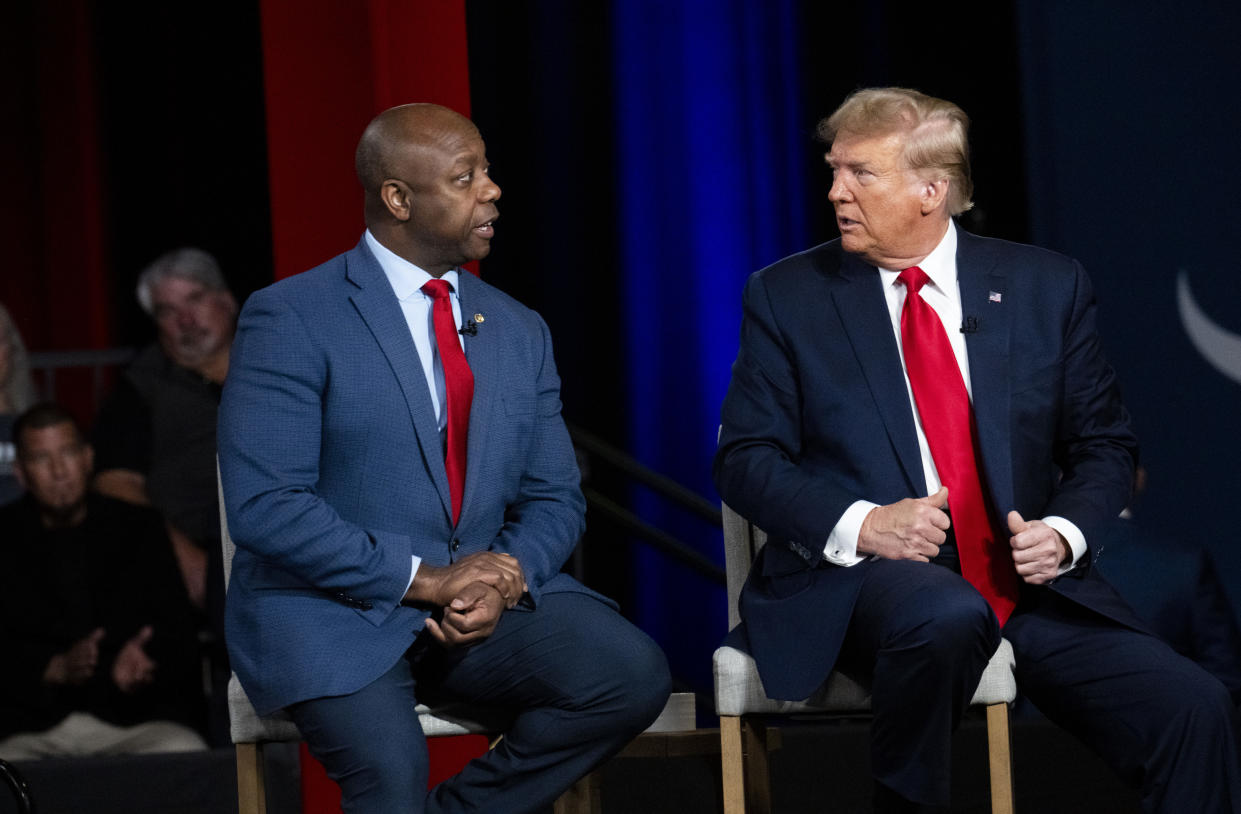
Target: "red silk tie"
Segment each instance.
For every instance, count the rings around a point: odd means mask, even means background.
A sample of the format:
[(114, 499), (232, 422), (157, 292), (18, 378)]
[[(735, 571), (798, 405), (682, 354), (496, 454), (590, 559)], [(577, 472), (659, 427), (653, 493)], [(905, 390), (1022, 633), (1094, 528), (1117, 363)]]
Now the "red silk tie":
[(465, 477), (469, 418), (474, 388), (474, 379), (461, 346), (451, 303), (451, 285), (442, 279), (433, 279), (424, 284), (421, 290), (433, 299), (433, 321), (437, 347), (445, 379), (447, 420), (447, 447), (445, 461), (450, 490), (454, 525), (458, 521), (461, 509)]
[(942, 482), (949, 488), (949, 504), (963, 576), (983, 594), (1003, 626), (1015, 606), (1019, 587), (1008, 544), (998, 537), (989, 517), (981, 484), (977, 460), (977, 428), (960, 369), (938, 313), (918, 295), (928, 276), (917, 266), (904, 269), (898, 278), (907, 291), (901, 318), (901, 334), (906, 368), (930, 451)]

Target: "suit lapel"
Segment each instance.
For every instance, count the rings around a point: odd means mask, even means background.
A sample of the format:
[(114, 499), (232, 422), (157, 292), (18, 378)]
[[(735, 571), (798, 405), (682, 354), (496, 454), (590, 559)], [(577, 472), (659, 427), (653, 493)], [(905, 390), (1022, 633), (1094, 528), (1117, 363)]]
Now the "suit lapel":
[(363, 242), (346, 256), (346, 276), (357, 288), (350, 298), (361, 317), (373, 335), (395, 376), (406, 401), (410, 419), (424, 460), (446, 511), (451, 518), (451, 502), (440, 433), (434, 419), (435, 412), (407, 322), (391, 287), (378, 263)]
[(1010, 364), (1010, 323), (1008, 315), (1011, 304), (1007, 275), (983, 249), (972, 235), (958, 229), (957, 267), (963, 315), (977, 319), (977, 330), (966, 337), (973, 403), (985, 472), (984, 476), (990, 488), (992, 501), (1000, 512), (1013, 505), (1013, 487), (1010, 425), (1011, 421)]
[(483, 321), (473, 336), (467, 335), (464, 341), (466, 356), (474, 378), (474, 392), (471, 406), (467, 450), (466, 476), (461, 513), (464, 518), (472, 503), (483, 469), (482, 460), (488, 441), (489, 430), (499, 418), (492, 415), (498, 407), (497, 383), (500, 379), (500, 348), (502, 342), (513, 340), (502, 335), (497, 312), (489, 308), (490, 298), (481, 281), (463, 269), (459, 274), (462, 321), (467, 324), (475, 314), (482, 314), (485, 320), (491, 310), (492, 322)]
[(916, 431), (895, 337), (888, 327), (891, 323), (878, 271), (845, 253), (842, 259), (841, 274), (846, 284), (833, 289), (833, 300), (887, 432), (890, 443), (897, 456), (913, 494), (921, 495), (925, 488), (925, 478), (916, 435)]

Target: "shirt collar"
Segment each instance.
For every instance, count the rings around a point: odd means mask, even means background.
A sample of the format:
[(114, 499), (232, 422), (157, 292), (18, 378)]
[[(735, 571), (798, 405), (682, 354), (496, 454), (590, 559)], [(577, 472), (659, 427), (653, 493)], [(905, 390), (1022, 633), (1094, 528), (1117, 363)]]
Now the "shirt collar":
[[(954, 222), (950, 219), (946, 232), (932, 252), (916, 265), (929, 277), (929, 283), (944, 292), (955, 291), (957, 276), (956, 254), (958, 238)], [(902, 270), (879, 269), (884, 285), (893, 285)]]
[[(364, 238), (381, 267), (396, 295), (398, 300), (403, 301), (416, 294), (421, 294), (421, 288), (428, 280), (437, 279), (423, 269), (396, 254), (381, 244), (369, 230), (365, 231)], [(459, 293), (458, 270), (454, 269), (447, 272), (440, 278), (450, 284), (453, 291)]]

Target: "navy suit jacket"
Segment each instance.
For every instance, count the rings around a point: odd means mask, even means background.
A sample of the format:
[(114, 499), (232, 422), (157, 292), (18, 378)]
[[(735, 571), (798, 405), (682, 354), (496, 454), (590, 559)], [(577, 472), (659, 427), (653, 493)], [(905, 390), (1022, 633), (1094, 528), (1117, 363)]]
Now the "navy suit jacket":
[(459, 275), (462, 313), (484, 315), (475, 335), (465, 337), (465, 352), (475, 378), (463, 503), (458, 525), (452, 522), (443, 443), (415, 347), (397, 299), (378, 262), (363, 243), (327, 263), (252, 294), (241, 313), (219, 415), (219, 457), (230, 530), (237, 546), (226, 605), (226, 636), (233, 667), (260, 715), (305, 699), (355, 692), (391, 668), (423, 630), (428, 611), (399, 604), (410, 580), (412, 555), (440, 567), (471, 553), (490, 550), (512, 554), (520, 562), (529, 585), (528, 609), (547, 591), (587, 591), (560, 570), (584, 528), (584, 508), (575, 456), (560, 414), (559, 386), (548, 329), (537, 314), (467, 272)]
[[(831, 241), (752, 274), (745, 289), (740, 349), (722, 412), (722, 431), (713, 473), (722, 499), (770, 535), (741, 594), (742, 629), (734, 638), (754, 655), (767, 693), (775, 698), (804, 699), (822, 682), (835, 662), (867, 563), (845, 568), (823, 559), (826, 540), (844, 511), (859, 498), (883, 505), (927, 493), (912, 411), (878, 271)], [(1077, 261), (1033, 247), (976, 237), (959, 229), (957, 261), (963, 314), (975, 318), (977, 328), (966, 340), (985, 485), (998, 524), (1014, 508), (1027, 519), (1059, 514), (1076, 524), (1090, 543), (1093, 532), (1120, 512), (1129, 497), (1137, 447), (1115, 381), (1096, 334), (1094, 298), (1088, 279)], [(1127, 625), (1137, 622), (1122, 601), (1092, 570), (1088, 555), (1080, 567), (1053, 582), (1054, 589)]]

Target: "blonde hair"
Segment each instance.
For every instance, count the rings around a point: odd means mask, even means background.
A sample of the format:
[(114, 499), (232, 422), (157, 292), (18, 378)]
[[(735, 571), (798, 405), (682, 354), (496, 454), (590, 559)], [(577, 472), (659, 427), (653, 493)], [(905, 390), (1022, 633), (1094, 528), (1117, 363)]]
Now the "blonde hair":
[(34, 388), (26, 348), (14, 322), (5, 308), (0, 304), (0, 343), (7, 344), (9, 350), (8, 367), (3, 379), (0, 379), (0, 411), (14, 414), (22, 412), (34, 402)]
[(892, 87), (862, 89), (854, 92), (829, 116), (819, 122), (817, 136), (829, 145), (842, 131), (867, 137), (903, 133), (905, 137), (903, 158), (908, 168), (917, 172), (947, 178), (950, 182), (947, 206), (950, 215), (958, 215), (972, 208), (973, 185), (970, 172), (968, 137), (969, 118), (957, 105), (910, 89)]

